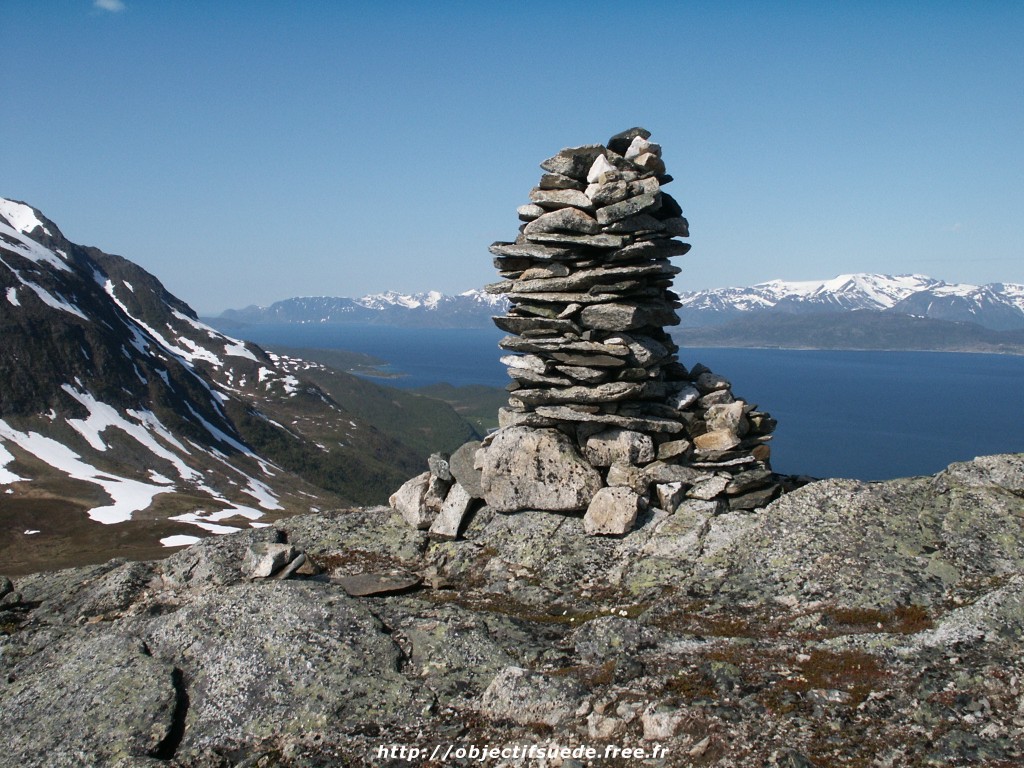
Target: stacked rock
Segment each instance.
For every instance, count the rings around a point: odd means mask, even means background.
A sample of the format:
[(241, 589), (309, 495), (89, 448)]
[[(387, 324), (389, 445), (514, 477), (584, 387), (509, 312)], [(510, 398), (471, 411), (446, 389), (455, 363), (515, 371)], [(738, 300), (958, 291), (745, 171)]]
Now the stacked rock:
[(730, 382), (699, 365), (688, 371), (676, 358), (677, 347), (664, 327), (679, 324), (671, 278), (680, 271), (668, 259), (688, 253), (688, 224), (678, 203), (661, 188), (672, 180), (648, 131), (637, 127), (612, 137), (607, 144), (567, 148), (540, 164), (545, 172), (518, 213), (523, 224), (515, 242), (496, 242), (490, 248), (502, 279), (486, 289), (509, 298), (509, 311), (494, 322), (509, 334), (499, 344), (509, 354), (501, 358), (512, 380), (508, 405), (499, 412), (499, 430), (476, 452), (480, 497), (499, 513), (531, 509), (565, 512), (584, 511), (587, 532), (621, 534), (632, 528), (638, 512), (651, 503), (672, 512), (685, 498), (722, 501), (725, 509), (751, 509), (764, 505), (780, 492), (779, 478), (770, 470), (768, 441), (776, 423), (769, 415), (732, 395)]

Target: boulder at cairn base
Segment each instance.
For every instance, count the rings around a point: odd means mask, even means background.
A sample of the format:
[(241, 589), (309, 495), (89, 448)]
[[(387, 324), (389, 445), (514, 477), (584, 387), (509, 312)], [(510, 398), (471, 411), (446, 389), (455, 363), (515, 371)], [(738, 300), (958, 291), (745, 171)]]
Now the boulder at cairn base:
[(496, 511), (508, 513), (530, 509), (547, 511), (568, 512), (585, 510), (596, 492), (602, 487), (602, 480), (597, 471), (582, 458), (571, 440), (558, 430), (511, 427), (498, 431), (484, 453), (482, 484), (486, 503)]

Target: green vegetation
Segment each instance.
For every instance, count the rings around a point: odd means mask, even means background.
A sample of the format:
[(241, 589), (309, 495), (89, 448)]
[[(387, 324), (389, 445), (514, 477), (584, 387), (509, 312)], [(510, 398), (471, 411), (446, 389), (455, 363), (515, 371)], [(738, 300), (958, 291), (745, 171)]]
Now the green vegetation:
[(497, 411), (507, 404), (508, 392), (503, 389), (481, 385), (454, 386), (445, 382), (413, 390), (419, 394), (445, 402), (453, 408), (455, 412), (472, 424), (481, 435), (498, 427)]

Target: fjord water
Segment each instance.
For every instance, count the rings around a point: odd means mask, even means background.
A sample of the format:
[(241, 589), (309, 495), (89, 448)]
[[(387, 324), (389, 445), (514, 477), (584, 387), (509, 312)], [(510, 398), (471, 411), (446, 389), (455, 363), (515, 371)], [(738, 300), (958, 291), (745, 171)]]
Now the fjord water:
[[(733, 382), (735, 394), (771, 413), (779, 422), (772, 444), (772, 467), (783, 473), (876, 480), (938, 472), (950, 463), (986, 454), (1024, 451), (1024, 357), (938, 352), (821, 351), (765, 349), (683, 348), (678, 357), (688, 368), (700, 361)], [(503, 387), (509, 382), (496, 344), (503, 334), (495, 329), (435, 329), (380, 326), (280, 324), (248, 326), (232, 333), (271, 349), (279, 346), (353, 350), (388, 361), (388, 370), (401, 376), (380, 382), (403, 388), (414, 388), (444, 381), (457, 386), (475, 384)]]

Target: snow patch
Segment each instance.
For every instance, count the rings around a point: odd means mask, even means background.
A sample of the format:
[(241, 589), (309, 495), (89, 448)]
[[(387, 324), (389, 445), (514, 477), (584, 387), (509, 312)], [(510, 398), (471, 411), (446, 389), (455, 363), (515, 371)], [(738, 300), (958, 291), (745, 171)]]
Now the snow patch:
[(84, 320), (88, 321), (89, 319), (79, 308), (59, 295), (55, 297), (40, 286), (22, 279), (22, 283), (27, 287), (34, 291), (40, 300), (45, 304), (53, 308), (68, 312)]
[(46, 235), (52, 236), (52, 234), (37, 217), (35, 212), (30, 206), (0, 197), (0, 214), (16, 229), (20, 232), (28, 234), (40, 227)]
[(45, 263), (64, 271), (70, 271), (68, 265), (54, 252), (37, 243), (18, 230), (0, 220), (0, 246), (1, 246), (22, 257), (37, 263)]
[(256, 499), (261, 507), (268, 510), (279, 510), (283, 509), (276, 496), (266, 484), (254, 478), (246, 476), (248, 481), (248, 485), (244, 492)]
[(0, 485), (5, 485), (22, 481), (25, 479), (4, 468), (7, 464), (15, 460), (15, 457), (0, 443)]
[(89, 411), (87, 419), (66, 419), (67, 423), (80, 434), (96, 450), (105, 452), (108, 448), (101, 435), (108, 428), (117, 428), (135, 440), (157, 457), (170, 463), (184, 482), (197, 482), (202, 476), (189, 466), (176, 454), (156, 440), (154, 433), (182, 453), (190, 453), (159, 420), (153, 412), (129, 410), (125, 411), (135, 422), (128, 421), (114, 407), (96, 400), (90, 393), (78, 391), (66, 383), (61, 388)]
[(225, 347), (225, 354), (229, 356), (239, 357), (258, 362), (257, 358), (251, 351), (247, 349), (244, 342), (232, 339), (229, 339)]
[(189, 546), (196, 543), (201, 540), (200, 537), (188, 535), (177, 534), (160, 539), (160, 544), (165, 547), (176, 547)]
[(156, 495), (168, 492), (168, 487), (151, 485), (127, 478), (122, 478), (100, 470), (82, 461), (78, 455), (62, 444), (35, 432), (24, 433), (16, 430), (0, 418), (0, 437), (10, 441), (55, 469), (75, 479), (99, 485), (112, 499), (112, 504), (91, 509), (88, 513), (90, 518), (104, 524), (113, 524), (130, 520), (133, 513), (148, 508)]
[(6, 295), (7, 298), (10, 303), (15, 306), (20, 306), (20, 302), (17, 296), (17, 286), (13, 286), (8, 288)]

